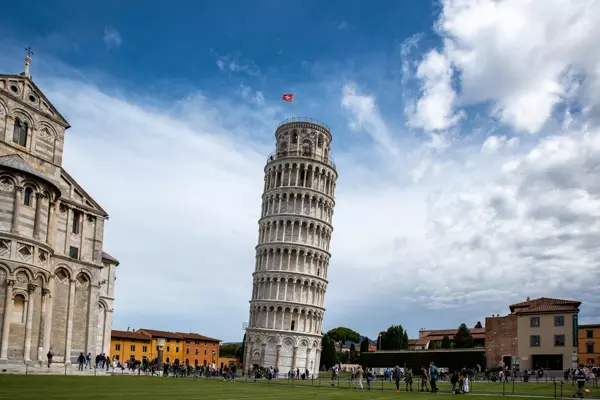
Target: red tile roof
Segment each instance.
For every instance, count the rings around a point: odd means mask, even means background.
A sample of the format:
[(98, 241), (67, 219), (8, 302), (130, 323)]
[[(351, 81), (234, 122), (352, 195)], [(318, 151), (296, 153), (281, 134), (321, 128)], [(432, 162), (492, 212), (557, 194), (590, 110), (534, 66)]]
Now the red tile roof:
[(221, 340), (213, 338), (208, 337), (194, 333), (186, 333), (176, 332), (176, 334), (180, 335), (184, 338), (186, 339), (197, 340), (213, 342), (221, 342)]
[(163, 338), (176, 339), (184, 339), (182, 338), (184, 337), (179, 334), (174, 332), (155, 330), (154, 330), (142, 328), (137, 331), (142, 331), (147, 334), (153, 337)]
[[(442, 329), (440, 330), (424, 330), (424, 336), (418, 339), (412, 339), (415, 341), (409, 340), (409, 344), (420, 345), (425, 345), (431, 341), (441, 341), (446, 334), (452, 341), (459, 329)], [(469, 330), (474, 339), (485, 339), (485, 328), (470, 328)]]
[(512, 313), (520, 314), (550, 312), (577, 312), (581, 302), (572, 300), (555, 299), (543, 297), (511, 305), (510, 309)]
[(113, 330), (111, 332), (111, 337), (118, 338), (130, 339), (139, 340), (145, 340), (150, 341), (151, 337), (138, 332), (125, 331)]

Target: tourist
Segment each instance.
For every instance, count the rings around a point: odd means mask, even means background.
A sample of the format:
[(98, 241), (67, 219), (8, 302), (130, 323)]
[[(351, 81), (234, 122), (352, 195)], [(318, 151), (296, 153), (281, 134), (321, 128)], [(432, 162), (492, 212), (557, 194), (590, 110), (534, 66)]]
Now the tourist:
[(78, 357), (77, 361), (79, 366), (78, 365), (78, 370), (81, 371), (83, 371), (84, 368), (85, 358), (84, 354), (81, 351), (80, 354)]
[(436, 383), (439, 373), (437, 367), (435, 366), (433, 360), (430, 364), (429, 375), (430, 373), (431, 390), (432, 392), (436, 392), (438, 391)]
[(468, 371), (464, 370), (463, 369), (462, 385), (462, 389), (461, 393), (465, 394), (469, 392), (469, 388)]
[(421, 369), (422, 375), (421, 388), (421, 392), (425, 391), (429, 392), (429, 384), (428, 382), (429, 378), (428, 369), (423, 367)]
[(409, 365), (409, 367), (406, 367), (405, 372), (405, 377), (406, 391), (408, 392), (410, 387), (410, 389), (411, 393), (413, 390), (412, 386), (413, 382), (413, 374), (412, 370)]
[(371, 390), (371, 381), (373, 380), (374, 376), (373, 371), (369, 368), (367, 368), (365, 373), (367, 381), (368, 390)]
[[(583, 389), (586, 381), (586, 377), (583, 364), (579, 364), (579, 368), (577, 368), (574, 374), (575, 379), (577, 383), (577, 393), (576, 393), (579, 398), (583, 398)], [(574, 398), (577, 395), (573, 395)]]
[(450, 382), (452, 386), (452, 392), (453, 394), (460, 393), (460, 389), (459, 388), (457, 393), (457, 384), (459, 381), (459, 375), (458, 371), (455, 370), (451, 376), (450, 381)]
[(359, 365), (355, 372), (355, 377), (357, 381), (357, 389), (363, 389), (362, 381), (363, 377), (363, 370), (361, 366)]
[(50, 349), (49, 352), (47, 354), (47, 365), (49, 369), (52, 363), (53, 354)]
[(402, 374), (400, 367), (396, 365), (394, 368), (393, 373), (393, 377), (395, 381), (396, 387), (396, 392), (399, 392), (399, 387), (400, 381)]

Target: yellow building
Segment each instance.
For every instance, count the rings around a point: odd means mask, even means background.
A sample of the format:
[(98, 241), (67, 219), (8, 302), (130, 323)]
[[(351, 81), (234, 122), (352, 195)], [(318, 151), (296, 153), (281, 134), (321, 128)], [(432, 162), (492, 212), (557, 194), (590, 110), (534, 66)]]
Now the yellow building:
[(219, 359), (219, 340), (192, 333), (182, 333), (147, 329), (143, 328), (136, 331), (121, 331), (113, 330), (111, 337), (111, 358), (116, 356), (118, 361), (127, 361), (133, 356), (136, 360), (141, 361), (145, 359), (151, 361), (158, 358), (159, 340), (164, 339), (163, 356), (163, 362), (171, 364), (185, 363), (192, 366), (203, 365), (211, 365), (217, 367)]
[(141, 361), (146, 358), (151, 360), (151, 338), (148, 336), (138, 332), (111, 330), (111, 336), (110, 355), (111, 361), (114, 357), (118, 361), (126, 361), (131, 359), (132, 357), (136, 360)]
[(178, 364), (185, 361), (184, 352), (184, 339), (180, 334), (172, 332), (147, 329), (139, 329), (137, 332), (144, 334), (151, 338), (151, 359), (154, 359), (158, 357), (158, 343), (159, 339), (165, 339), (163, 351), (163, 360), (165, 363)]

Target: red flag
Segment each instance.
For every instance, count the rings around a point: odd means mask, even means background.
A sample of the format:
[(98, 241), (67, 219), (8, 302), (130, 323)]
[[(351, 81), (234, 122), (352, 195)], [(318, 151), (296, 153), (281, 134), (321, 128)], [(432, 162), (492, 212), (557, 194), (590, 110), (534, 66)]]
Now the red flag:
[(294, 101), (293, 100), (293, 98), (294, 94), (283, 94), (282, 96), (282, 100), (290, 102)]

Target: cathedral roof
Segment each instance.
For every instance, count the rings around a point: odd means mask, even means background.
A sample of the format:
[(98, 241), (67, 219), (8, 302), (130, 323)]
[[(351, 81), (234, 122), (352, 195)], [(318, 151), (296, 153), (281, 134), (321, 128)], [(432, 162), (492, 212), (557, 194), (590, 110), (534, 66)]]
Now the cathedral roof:
[(70, 128), (70, 124), (67, 121), (52, 104), (30, 77), (20, 75), (0, 74), (0, 79), (6, 79), (9, 83), (10, 88), (10, 81), (20, 82), (30, 86), (29, 91), (39, 98), (43, 100), (43, 104), (48, 107), (38, 108), (23, 100), (21, 96), (16, 96), (9, 90), (6, 91), (12, 98), (26, 106), (36, 109), (36, 111), (42, 111), (50, 118), (58, 122), (66, 128)]
[(120, 263), (117, 259), (113, 257), (109, 254), (103, 251), (102, 252), (102, 259), (105, 260), (109, 261), (114, 264), (119, 265)]
[(10, 155), (0, 156), (0, 165), (11, 169), (20, 171), (44, 180), (53, 184), (56, 188), (60, 187), (53, 180), (38, 171), (24, 159), (20, 155), (16, 154), (8, 154)]

